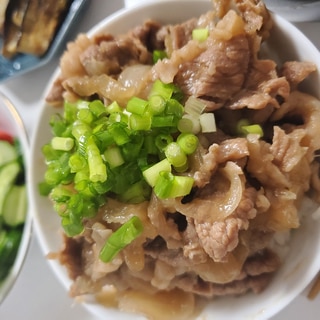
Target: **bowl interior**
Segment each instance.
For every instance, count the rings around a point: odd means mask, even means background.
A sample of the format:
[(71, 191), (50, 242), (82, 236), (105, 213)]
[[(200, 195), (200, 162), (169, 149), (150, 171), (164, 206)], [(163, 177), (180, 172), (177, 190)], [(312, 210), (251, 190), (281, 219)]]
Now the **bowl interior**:
[[(29, 149), (27, 135), (24, 125), (17, 111), (9, 99), (5, 95), (0, 92), (0, 129), (19, 139), (21, 145), (24, 158), (24, 164), (26, 169), (28, 166), (27, 160), (28, 160), (27, 154)], [(32, 220), (31, 215), (29, 210), (24, 225), (22, 239), (21, 239), (17, 255), (14, 263), (8, 275), (4, 281), (0, 285), (0, 304), (8, 294), (19, 274), (23, 265), (28, 249), (31, 237), (32, 229)]]
[[(306, 286), (316, 274), (320, 267), (320, 219), (313, 221), (309, 215), (301, 228), (293, 232), (290, 243), (291, 249), (284, 264), (269, 287), (260, 295), (249, 294), (238, 298), (230, 298), (216, 299), (204, 309), (198, 319), (233, 319), (236, 309), (238, 319), (267, 319), (274, 315), (292, 301)], [(31, 209), (34, 214), (35, 229), (41, 246), (45, 254), (59, 250), (61, 243), (61, 238), (59, 232), (60, 222), (49, 200), (38, 195), (37, 184), (43, 180), (45, 169), (40, 148), (51, 139), (51, 133), (48, 123), (50, 118), (57, 110), (44, 105), (32, 140), (29, 176)], [(127, 31), (131, 28), (142, 23), (146, 18), (153, 18), (165, 24), (170, 23), (181, 22), (192, 17), (196, 17), (210, 9), (210, 2), (206, 1), (162, 1), (122, 10), (104, 20), (90, 31), (89, 35), (105, 31), (119, 34)], [(279, 62), (289, 59), (314, 61), (320, 71), (320, 53), (306, 37), (292, 25), (275, 14), (275, 31), (263, 50)], [(90, 298), (85, 305), (92, 313), (105, 318), (116, 316), (120, 319), (142, 319), (137, 316), (124, 314), (111, 308), (106, 308), (96, 303), (94, 299)], [(55, 273), (67, 290), (71, 282), (68, 277), (65, 268), (61, 267), (56, 261), (49, 261)], [(304, 85), (309, 91), (319, 97), (320, 77), (319, 72), (312, 75)], [(313, 212), (317, 208), (308, 206), (304, 208), (305, 213)], [(56, 77), (59, 71), (58, 69), (51, 79)]]
[(266, 5), (273, 11), (292, 22), (316, 21), (320, 19), (320, 1), (314, 0), (309, 0), (311, 1), (305, 0), (265, 0)]

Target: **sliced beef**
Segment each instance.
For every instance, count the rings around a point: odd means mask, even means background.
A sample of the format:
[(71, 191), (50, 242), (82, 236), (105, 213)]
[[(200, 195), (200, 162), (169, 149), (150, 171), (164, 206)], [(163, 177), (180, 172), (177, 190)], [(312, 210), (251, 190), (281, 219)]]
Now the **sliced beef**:
[(274, 108), (279, 108), (281, 102), (285, 101), (288, 97), (290, 92), (290, 87), (288, 81), (283, 77), (278, 77), (276, 69), (276, 65), (273, 61), (267, 60), (256, 60), (253, 64), (248, 73), (245, 83), (239, 93), (235, 94), (231, 100), (227, 103), (226, 107), (234, 110), (243, 108), (254, 109), (262, 109), (270, 105)]
[(137, 38), (127, 35), (114, 38), (107, 41), (102, 41), (98, 44), (91, 46), (80, 55), (80, 60), (86, 71), (89, 76), (102, 74), (115, 75), (119, 74), (125, 66), (136, 64), (152, 64), (152, 55), (141, 41)]
[(239, 232), (248, 228), (249, 224), (249, 220), (255, 218), (257, 211), (255, 208), (255, 204), (257, 193), (255, 189), (251, 188), (245, 190), (241, 201), (235, 212), (224, 220), (222, 221), (216, 221), (212, 223), (209, 221), (198, 221), (195, 218), (195, 229), (198, 235), (200, 243), (207, 254), (215, 261), (220, 262), (225, 261), (227, 254), (235, 249), (239, 243)]
[(298, 84), (300, 83), (306, 78), (313, 72), (316, 71), (316, 67), (313, 63), (306, 61), (289, 61), (284, 63), (281, 70), (281, 74), (287, 79), (290, 84), (292, 90), (298, 89), (297, 88)]
[(249, 58), (248, 43), (246, 37), (241, 35), (226, 41), (212, 41), (205, 51), (193, 60), (180, 65), (179, 71), (176, 76), (175, 81), (186, 94), (198, 97), (204, 97), (209, 100), (212, 100), (216, 102), (225, 101), (229, 99), (242, 88), (248, 70)]

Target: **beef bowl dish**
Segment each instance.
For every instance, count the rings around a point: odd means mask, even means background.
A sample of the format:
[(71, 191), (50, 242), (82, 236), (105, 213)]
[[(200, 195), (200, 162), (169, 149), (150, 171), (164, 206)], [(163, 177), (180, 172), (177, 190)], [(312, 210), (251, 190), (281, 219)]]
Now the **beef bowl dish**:
[(308, 39), (290, 23), (269, 12), (262, 1), (163, 1), (120, 11), (100, 23), (87, 34), (81, 34), (69, 44), (43, 97), (44, 105), (31, 146), (30, 195), (37, 234), (46, 257), (70, 295), (83, 303), (92, 313), (105, 318), (115, 316), (124, 319), (184, 319), (235, 319), (268, 319), (288, 304), (312, 281), (320, 266), (320, 234), (319, 207), (320, 193), (318, 151), (320, 147), (319, 133), (320, 109), (320, 54)]

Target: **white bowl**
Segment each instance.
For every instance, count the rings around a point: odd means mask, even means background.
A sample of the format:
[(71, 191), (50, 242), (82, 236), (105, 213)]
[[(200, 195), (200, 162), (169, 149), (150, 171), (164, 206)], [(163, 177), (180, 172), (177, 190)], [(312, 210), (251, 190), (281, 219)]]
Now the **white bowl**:
[[(205, 307), (198, 319), (234, 319), (236, 314), (236, 319), (268, 319), (285, 307), (309, 284), (320, 268), (320, 220), (309, 219), (297, 230), (293, 234), (290, 242), (291, 250), (284, 264), (266, 290), (259, 295), (247, 294), (241, 297), (217, 299)], [(44, 254), (58, 251), (61, 245), (60, 226), (60, 219), (53, 209), (49, 200), (39, 195), (37, 187), (38, 183), (42, 181), (46, 170), (40, 148), (51, 139), (51, 132), (48, 124), (51, 115), (57, 112), (57, 110), (44, 105), (32, 140), (29, 176), (31, 209), (34, 214), (34, 220), (36, 233)], [(90, 31), (88, 35), (92, 35), (103, 30), (107, 30), (112, 33), (122, 33), (137, 25), (141, 24), (146, 18), (153, 18), (163, 23), (178, 22), (206, 12), (210, 7), (210, 1), (184, 1), (168, 2), (162, 1), (122, 10), (105, 19)], [(291, 24), (275, 14), (275, 30), (268, 43), (269, 52), (273, 52), (273, 58), (280, 61), (293, 59), (314, 61), (320, 71), (320, 54), (311, 42), (298, 30)], [(93, 296), (84, 304), (89, 311), (98, 316), (105, 319), (141, 319), (141, 316), (125, 314), (115, 309), (104, 307), (95, 302)], [(56, 261), (50, 259), (49, 263), (67, 291), (71, 283), (65, 268)], [(306, 84), (307, 90), (320, 98), (320, 77), (319, 72), (313, 74)], [(59, 71), (57, 70), (48, 86), (48, 90)]]
[[(10, 134), (12, 136), (17, 138), (20, 142), (24, 158), (25, 169), (28, 166), (27, 161), (27, 156), (29, 148), (28, 143), (27, 134), (22, 121), (17, 111), (11, 102), (4, 94), (0, 92), (0, 130)], [(18, 250), (15, 261), (8, 275), (5, 279), (0, 285), (0, 303), (3, 302), (6, 297), (13, 286), (19, 274), (24, 262), (28, 249), (31, 237), (32, 229), (32, 221), (30, 211), (27, 212), (26, 220), (23, 227), (23, 233)]]
[(278, 14), (282, 16), (288, 20), (292, 22), (314, 21), (320, 19), (320, 1), (296, 0), (265, 0), (265, 2), (269, 8), (269, 9)]

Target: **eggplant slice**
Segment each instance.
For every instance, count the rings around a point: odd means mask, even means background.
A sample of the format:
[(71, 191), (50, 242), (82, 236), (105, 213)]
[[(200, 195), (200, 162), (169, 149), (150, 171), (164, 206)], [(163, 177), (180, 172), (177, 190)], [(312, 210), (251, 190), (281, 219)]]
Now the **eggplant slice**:
[(18, 53), (29, 54), (37, 56), (41, 56), (45, 54), (54, 38), (57, 31), (64, 19), (72, 2), (71, 0), (9, 0), (6, 10), (4, 26), (3, 45), (2, 52), (3, 56), (9, 59), (13, 57)]
[(6, 10), (9, 2), (9, 0), (0, 0), (0, 35), (3, 35), (5, 19)]

